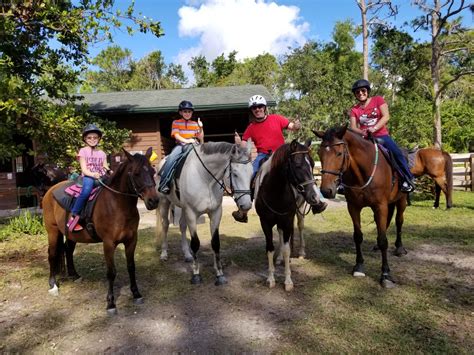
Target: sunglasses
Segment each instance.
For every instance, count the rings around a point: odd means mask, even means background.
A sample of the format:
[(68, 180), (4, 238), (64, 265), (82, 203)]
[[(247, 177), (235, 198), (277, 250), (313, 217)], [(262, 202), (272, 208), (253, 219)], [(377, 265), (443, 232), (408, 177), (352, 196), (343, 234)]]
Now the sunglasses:
[(261, 109), (265, 107), (265, 105), (261, 104), (259, 105), (255, 105), (251, 107), (252, 110), (257, 109)]
[(359, 88), (361, 89), (356, 89), (355, 92), (356, 95), (361, 93), (365, 94), (367, 93), (367, 89), (365, 88)]

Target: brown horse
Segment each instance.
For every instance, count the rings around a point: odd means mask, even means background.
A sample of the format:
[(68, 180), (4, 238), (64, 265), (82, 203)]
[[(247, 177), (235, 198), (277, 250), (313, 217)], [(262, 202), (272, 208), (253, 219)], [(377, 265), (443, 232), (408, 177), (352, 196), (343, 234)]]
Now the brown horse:
[(356, 248), (356, 263), (353, 269), (353, 277), (365, 276), (363, 265), (364, 261), (361, 249), (363, 238), (360, 215), (362, 208), (368, 207), (372, 209), (377, 227), (377, 245), (382, 257), (382, 273), (379, 281), (383, 287), (389, 288), (394, 286), (388, 263), (387, 252), (388, 246), (386, 231), (397, 207), (396, 220), (397, 238), (395, 243), (397, 256), (406, 253), (402, 245), (401, 236), (401, 230), (403, 222), (403, 214), (407, 204), (407, 194), (401, 192), (399, 187), (400, 179), (383, 155), (379, 153), (377, 145), (373, 141), (364, 139), (344, 126), (330, 129), (325, 132), (312, 131), (323, 140), (318, 152), (322, 167), (321, 172), (322, 176), (321, 189), (322, 194), (328, 198), (335, 198), (338, 183), (344, 186), (348, 210), (352, 219), (354, 231), (353, 236)]
[[(96, 236), (91, 236), (85, 229), (79, 232), (69, 233), (65, 225), (69, 214), (58, 204), (53, 195), (54, 191), (64, 186), (68, 182), (61, 182), (48, 190), (43, 200), (43, 218), (49, 241), (48, 258), (50, 266), (49, 291), (51, 295), (58, 295), (58, 289), (56, 277), (62, 267), (65, 253), (66, 257), (68, 276), (74, 279), (79, 278), (73, 263), (73, 255), (76, 243), (91, 243), (102, 242), (107, 268), (108, 289), (107, 300), (107, 312), (115, 315), (116, 309), (113, 288), (116, 271), (114, 263), (114, 253), (119, 242), (124, 244), (131, 289), (134, 303), (142, 303), (143, 299), (138, 289), (135, 277), (135, 270), (134, 253), (137, 241), (137, 233), (139, 221), (139, 214), (137, 208), (138, 197), (144, 200), (146, 208), (150, 210), (157, 208), (159, 201), (153, 176), (155, 171), (150, 164), (149, 159), (153, 150), (149, 148), (145, 155), (138, 154), (132, 155), (125, 151), (126, 159), (111, 177), (98, 196), (92, 216), (92, 221), (95, 228)], [(63, 236), (67, 236), (65, 243)]]
[(439, 207), (440, 194), (442, 190), (446, 197), (446, 208), (449, 209), (453, 206), (452, 200), (453, 182), (453, 165), (451, 156), (446, 152), (432, 148), (423, 148), (416, 151), (414, 165), (411, 169), (412, 174), (416, 177), (419, 177), (426, 174), (435, 180), (435, 196), (434, 209)]

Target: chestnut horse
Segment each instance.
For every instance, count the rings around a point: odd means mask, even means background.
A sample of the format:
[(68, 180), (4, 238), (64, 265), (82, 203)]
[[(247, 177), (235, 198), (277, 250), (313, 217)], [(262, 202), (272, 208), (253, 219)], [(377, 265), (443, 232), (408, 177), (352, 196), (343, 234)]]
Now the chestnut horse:
[(406, 253), (402, 245), (401, 232), (403, 221), (403, 214), (407, 204), (407, 194), (401, 192), (399, 187), (400, 181), (398, 174), (394, 174), (393, 170), (383, 154), (379, 153), (377, 144), (370, 140), (365, 139), (344, 126), (330, 129), (325, 132), (312, 131), (323, 140), (318, 151), (322, 166), (321, 170), (322, 180), (320, 189), (323, 195), (328, 198), (335, 198), (338, 183), (344, 186), (348, 210), (352, 219), (354, 231), (353, 236), (356, 248), (356, 263), (353, 269), (353, 276), (360, 277), (365, 276), (364, 269), (364, 261), (361, 249), (363, 238), (360, 215), (362, 208), (368, 207), (372, 209), (377, 227), (377, 245), (382, 257), (382, 270), (380, 282), (383, 287), (391, 288), (395, 285), (390, 273), (387, 255), (388, 244), (386, 235), (386, 231), (397, 207), (396, 220), (397, 238), (395, 243), (397, 256)]
[(415, 154), (414, 166), (410, 170), (415, 177), (419, 177), (426, 174), (435, 180), (435, 196), (434, 209), (439, 207), (440, 194), (442, 190), (446, 197), (446, 208), (449, 209), (453, 206), (452, 200), (453, 182), (453, 165), (451, 156), (446, 152), (432, 148), (425, 148), (417, 150), (414, 154)]
[[(91, 243), (102, 242), (107, 269), (108, 288), (107, 301), (107, 313), (116, 314), (116, 308), (113, 289), (116, 270), (114, 263), (114, 255), (116, 247), (120, 243), (124, 244), (131, 289), (134, 303), (138, 304), (144, 302), (136, 284), (134, 254), (137, 241), (137, 233), (139, 221), (139, 213), (137, 209), (137, 202), (139, 197), (144, 200), (146, 208), (150, 210), (157, 208), (159, 201), (155, 186), (154, 176), (154, 170), (150, 164), (149, 159), (153, 150), (149, 148), (145, 155), (138, 154), (132, 155), (125, 151), (126, 158), (102, 189), (97, 198), (92, 216), (96, 236), (91, 236), (86, 229), (72, 233), (66, 230), (66, 222), (68, 215), (55, 199), (53, 195), (54, 191), (63, 187), (68, 182), (62, 182), (49, 189), (43, 199), (43, 218), (49, 241), (48, 258), (50, 266), (49, 291), (51, 295), (58, 295), (58, 288), (56, 278), (63, 264), (64, 252), (66, 256), (68, 276), (75, 279), (79, 278), (73, 263), (73, 255), (76, 243)], [(67, 237), (65, 243), (63, 237)]]
[(290, 266), (290, 244), (294, 231), (294, 220), (299, 206), (297, 202), (300, 196), (310, 205), (316, 205), (320, 203), (313, 175), (314, 162), (310, 155), (310, 140), (304, 145), (294, 140), (290, 143), (282, 145), (273, 154), (261, 167), (256, 177), (255, 207), (266, 239), (266, 248), (268, 263), (268, 272), (267, 282), (270, 288), (275, 287), (274, 273), (275, 269), (273, 259), (275, 248), (273, 242), (273, 228), (276, 224), (280, 238), (280, 249), (283, 256), (285, 268), (285, 290), (290, 292), (293, 288)]

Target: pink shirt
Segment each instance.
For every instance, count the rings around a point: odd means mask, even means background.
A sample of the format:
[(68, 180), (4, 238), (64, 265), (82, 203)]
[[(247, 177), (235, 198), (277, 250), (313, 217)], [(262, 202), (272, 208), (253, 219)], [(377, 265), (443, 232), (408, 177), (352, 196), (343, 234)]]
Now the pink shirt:
[(104, 163), (106, 160), (106, 154), (101, 150), (96, 149), (92, 149), (89, 147), (84, 147), (80, 149), (80, 150), (77, 156), (78, 158), (82, 157), (85, 159), (87, 168), (89, 170), (92, 172), (97, 172), (101, 175), (105, 175), (104, 167)]
[(275, 114), (271, 114), (262, 122), (253, 122), (248, 126), (243, 135), (242, 140), (247, 141), (250, 137), (255, 145), (258, 153), (267, 153), (271, 150), (273, 152), (285, 143), (283, 133), (282, 134), (283, 129), (287, 128), (289, 124), (289, 120), (283, 116)]
[[(364, 108), (362, 108), (360, 103), (352, 107), (351, 112), (351, 117), (355, 117), (359, 125), (359, 128), (363, 130), (376, 125), (382, 116), (380, 108), (384, 103), (385, 105), (385, 100), (380, 96), (373, 96), (368, 105)], [(389, 135), (389, 131), (385, 125), (383, 127), (372, 135), (376, 137), (382, 136)]]

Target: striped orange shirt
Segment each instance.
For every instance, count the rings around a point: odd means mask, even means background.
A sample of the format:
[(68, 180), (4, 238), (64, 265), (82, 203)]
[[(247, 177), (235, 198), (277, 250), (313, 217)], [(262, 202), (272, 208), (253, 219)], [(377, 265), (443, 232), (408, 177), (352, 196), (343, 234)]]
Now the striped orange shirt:
[[(182, 137), (186, 139), (197, 137), (200, 132), (200, 127), (199, 127), (197, 122), (192, 120), (179, 119), (172, 121), (172, 125), (171, 136), (173, 139), (178, 132), (181, 137)], [(177, 141), (177, 143), (182, 144), (182, 143)]]

